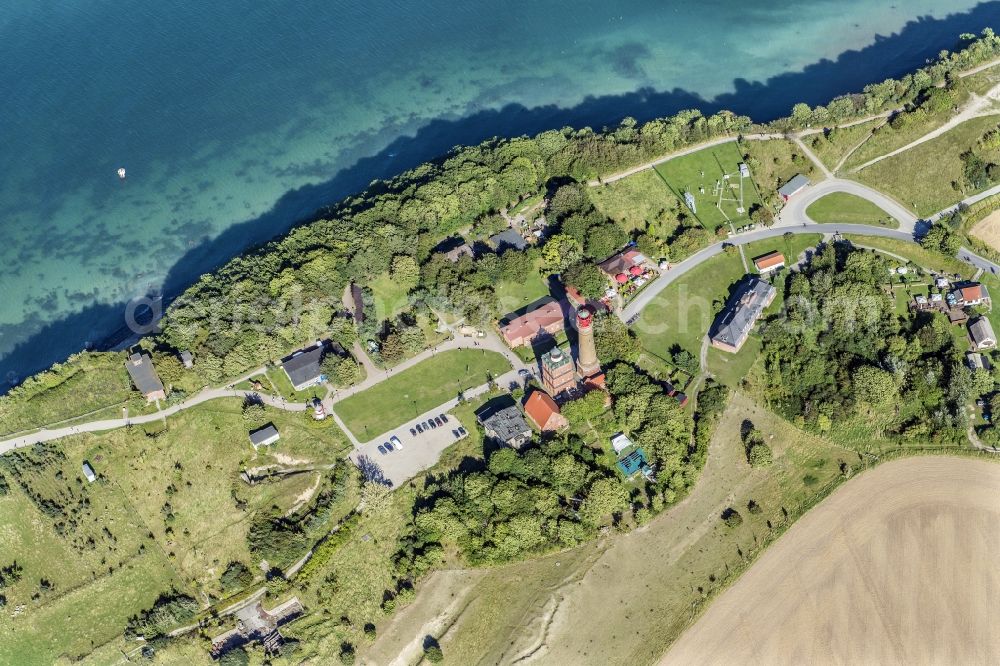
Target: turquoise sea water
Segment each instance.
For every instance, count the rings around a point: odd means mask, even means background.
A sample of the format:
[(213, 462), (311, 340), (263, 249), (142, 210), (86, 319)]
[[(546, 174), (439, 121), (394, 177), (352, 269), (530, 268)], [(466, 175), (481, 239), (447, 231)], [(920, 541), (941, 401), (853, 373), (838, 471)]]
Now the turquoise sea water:
[[(0, 6), (0, 232), (0, 382), (16, 380), (110, 334), (122, 326), (124, 302), (149, 292), (174, 293), (244, 247), (282, 232), (323, 204), (460, 144), (499, 134), (519, 134), (567, 124), (600, 126), (630, 114), (643, 119), (693, 106), (732, 108), (764, 120), (784, 113), (794, 101), (818, 102), (920, 64), (940, 49), (953, 47), (959, 33), (1000, 23), (1000, 4), (956, 0), (797, 0), (647, 0), (625, 3), (542, 0), (493, 3), (309, 0), (296, 3), (72, 0), (60, 3), (5, 3)], [(128, 170), (124, 183), (114, 173), (120, 165)]]

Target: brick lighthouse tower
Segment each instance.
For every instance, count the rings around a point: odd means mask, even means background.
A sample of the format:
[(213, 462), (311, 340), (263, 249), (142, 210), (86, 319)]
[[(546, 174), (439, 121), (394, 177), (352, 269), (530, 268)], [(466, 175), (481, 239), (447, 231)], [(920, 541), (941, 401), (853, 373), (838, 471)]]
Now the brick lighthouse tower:
[(578, 361), (577, 366), (579, 375), (584, 379), (597, 375), (601, 370), (596, 350), (593, 327), (593, 314), (588, 308), (579, 308), (576, 314), (576, 319), (578, 335)]

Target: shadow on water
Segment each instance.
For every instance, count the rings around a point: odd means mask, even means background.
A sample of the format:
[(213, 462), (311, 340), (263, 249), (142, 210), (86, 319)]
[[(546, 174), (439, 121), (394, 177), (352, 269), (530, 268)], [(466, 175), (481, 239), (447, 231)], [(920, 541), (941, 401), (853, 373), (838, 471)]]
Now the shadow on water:
[[(626, 94), (587, 98), (575, 107), (563, 108), (555, 105), (529, 108), (513, 103), (498, 110), (482, 110), (460, 118), (439, 118), (426, 123), (412, 136), (400, 136), (378, 154), (361, 158), (323, 183), (304, 186), (287, 192), (262, 216), (230, 227), (218, 237), (188, 251), (171, 267), (162, 289), (167, 297), (179, 294), (200, 275), (210, 271), (242, 251), (286, 232), (294, 225), (313, 218), (323, 206), (364, 189), (372, 180), (390, 177), (440, 155), (457, 145), (474, 144), (493, 136), (518, 136), (566, 126), (605, 126), (630, 115), (641, 121), (695, 107), (708, 114), (725, 108), (764, 122), (787, 114), (794, 103), (823, 104), (839, 94), (857, 91), (870, 83), (905, 74), (945, 49), (955, 49), (959, 33), (977, 32), (1000, 21), (1000, 0), (995, 0), (941, 19), (922, 17), (909, 22), (897, 34), (877, 37), (873, 44), (859, 50), (846, 51), (833, 60), (822, 60), (799, 71), (788, 71), (758, 83), (736, 78), (733, 91), (708, 100), (681, 88), (661, 92), (646, 87)], [(101, 340), (123, 326), (125, 303), (96, 305), (40, 328), (0, 361), (0, 392), (7, 390), (21, 378), (45, 368), (84, 347), (86, 340)]]

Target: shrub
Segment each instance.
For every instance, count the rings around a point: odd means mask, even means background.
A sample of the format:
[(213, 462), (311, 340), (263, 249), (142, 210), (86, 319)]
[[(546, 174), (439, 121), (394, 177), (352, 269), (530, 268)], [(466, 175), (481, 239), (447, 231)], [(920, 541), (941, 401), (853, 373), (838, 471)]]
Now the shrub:
[(721, 516), (726, 525), (732, 528), (738, 527), (743, 521), (742, 517), (739, 512), (732, 508), (727, 508)]

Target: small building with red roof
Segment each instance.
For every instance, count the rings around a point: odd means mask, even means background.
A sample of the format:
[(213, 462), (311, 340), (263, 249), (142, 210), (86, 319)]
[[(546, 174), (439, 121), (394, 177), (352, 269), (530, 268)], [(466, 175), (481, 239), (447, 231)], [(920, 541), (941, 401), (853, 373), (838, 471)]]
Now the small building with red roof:
[(524, 405), (524, 410), (529, 419), (543, 432), (560, 430), (568, 425), (567, 419), (561, 415), (560, 408), (548, 393), (540, 390), (534, 390), (530, 395)]
[(991, 301), (990, 296), (985, 286), (977, 282), (963, 282), (954, 285), (955, 289), (952, 293), (958, 305), (962, 307), (970, 307), (982, 305), (986, 307), (991, 307)]
[(753, 259), (754, 264), (759, 274), (765, 274), (779, 269), (785, 266), (785, 258), (783, 254), (777, 251), (773, 251)]

